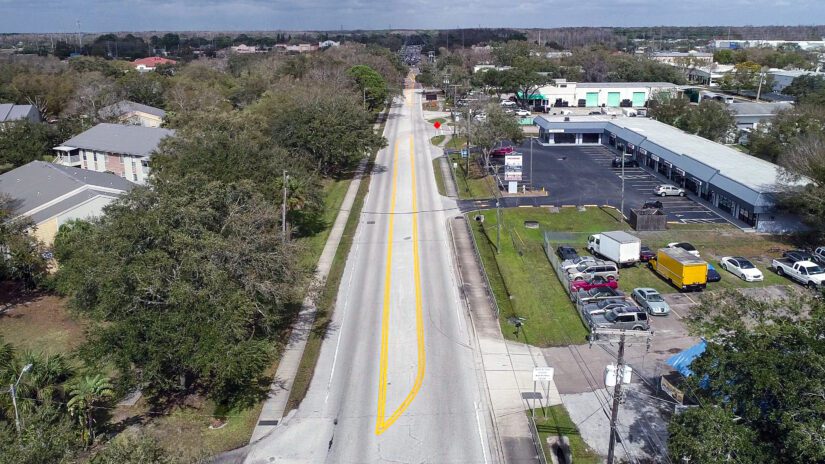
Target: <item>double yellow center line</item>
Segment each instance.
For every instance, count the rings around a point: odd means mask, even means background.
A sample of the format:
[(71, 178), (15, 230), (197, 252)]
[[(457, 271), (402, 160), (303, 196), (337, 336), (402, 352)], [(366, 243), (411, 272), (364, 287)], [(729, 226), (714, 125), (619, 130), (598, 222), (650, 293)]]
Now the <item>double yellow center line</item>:
[(394, 220), (397, 190), (399, 142), (395, 144), (393, 168), (386, 266), (382, 321), (378, 406), (375, 432), (378, 436), (385, 431), (406, 411), (421, 388), (424, 378), (426, 363), (426, 357), (424, 341), (423, 311), (420, 272), (419, 243), (418, 236), (415, 164), (413, 137), (410, 137), (410, 170), (412, 182), (412, 231), (416, 321), (416, 327), (418, 347), (417, 371), (414, 385), (401, 404), (387, 419), (386, 414), (386, 401), (387, 375), (389, 351), (389, 321), (391, 302), (391, 282)]

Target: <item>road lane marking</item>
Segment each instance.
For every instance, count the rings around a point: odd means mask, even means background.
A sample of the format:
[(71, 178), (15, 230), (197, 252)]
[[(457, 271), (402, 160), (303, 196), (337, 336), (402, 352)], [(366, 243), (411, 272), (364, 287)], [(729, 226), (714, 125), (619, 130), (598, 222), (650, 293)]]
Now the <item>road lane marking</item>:
[(388, 354), (389, 320), (391, 293), (392, 255), (393, 245), (394, 212), (395, 208), (397, 188), (398, 166), (398, 155), (399, 145), (396, 141), (394, 152), (390, 208), (388, 232), (384, 296), (383, 300), (382, 323), (379, 382), (379, 395), (377, 409), (377, 415), (376, 434), (379, 435), (385, 430), (383, 425), (385, 416)]
[(379, 398), (375, 434), (380, 435), (392, 426), (409, 407), (422, 386), (426, 368), (426, 354), (424, 336), (424, 326), (420, 268), (419, 243), (418, 234), (415, 165), (413, 139), (410, 135), (410, 166), (412, 190), (412, 230), (416, 320), (418, 367), (413, 387), (399, 406), (390, 416), (386, 419), (386, 397), (388, 356), (390, 298), (392, 253), (392, 231), (397, 189), (398, 155), (398, 142), (396, 142), (393, 166), (393, 179), (390, 212), (390, 230), (388, 236), (388, 249), (385, 276), (385, 285), (382, 327), (380, 368), (379, 381)]

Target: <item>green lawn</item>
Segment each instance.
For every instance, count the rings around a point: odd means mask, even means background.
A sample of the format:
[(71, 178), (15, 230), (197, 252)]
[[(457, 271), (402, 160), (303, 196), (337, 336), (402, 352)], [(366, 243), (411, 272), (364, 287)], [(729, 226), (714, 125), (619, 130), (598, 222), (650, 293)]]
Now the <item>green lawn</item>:
[[(501, 241), (501, 253), (495, 253), (497, 223), (495, 209), (481, 212), (485, 219), (482, 224), (472, 220), (477, 213), (467, 215), (474, 225), (473, 230), (482, 260), (501, 311), (500, 320), (504, 336), (509, 339), (522, 339), (535, 346), (561, 346), (571, 344), (584, 343), (587, 332), (544, 253), (541, 229), (559, 231), (574, 232), (573, 236), (585, 238), (590, 233), (615, 227), (616, 221), (610, 210), (592, 209), (580, 213), (575, 208), (564, 208), (558, 213), (551, 213), (545, 208), (517, 208), (503, 210)], [(508, 318), (516, 316), (526, 319), (522, 333), (517, 336)], [(524, 221), (539, 221), (540, 229), (528, 229), (524, 227)]]
[(459, 149), (466, 148), (467, 141), (465, 136), (452, 136), (444, 148), (451, 149)]
[(433, 124), (436, 122), (438, 122), (443, 125), (444, 124), (447, 122), (446, 118), (440, 117), (436, 118), (430, 119), (427, 121), (431, 124)]
[(300, 260), (301, 265), (312, 268), (316, 265), (330, 232), (333, 223), (339, 211), (345, 195), (350, 183), (350, 179), (341, 179), (337, 180), (325, 180), (324, 187), (324, 206), (323, 220), (325, 227), (322, 231), (314, 235), (308, 237), (300, 238), (299, 241), (306, 248)]
[[(588, 234), (612, 230), (631, 230), (627, 224), (617, 222), (618, 213), (613, 209), (590, 208), (581, 213), (574, 208), (563, 208), (557, 213), (552, 213), (546, 208), (514, 208), (502, 210), (501, 254), (496, 254), (496, 210), (483, 211), (485, 219), (483, 225), (473, 221), (473, 230), (492, 289), (501, 310), (500, 321), (505, 338), (516, 339), (514, 328), (508, 318), (515, 316), (526, 318), (523, 330), (528, 342), (537, 346), (554, 346), (584, 342), (586, 331), (544, 253), (541, 229), (556, 233), (551, 242), (572, 244), (583, 255)], [(790, 284), (788, 280), (778, 276), (767, 269), (771, 258), (779, 254), (778, 250), (790, 248), (781, 237), (745, 233), (729, 225), (716, 225), (712, 227), (685, 227), (659, 232), (631, 232), (641, 238), (643, 243), (655, 249), (675, 241), (687, 241), (697, 247), (705, 260), (711, 261), (722, 276), (722, 281), (709, 284), (708, 290)], [(663, 293), (672, 293), (676, 290), (643, 265), (620, 270), (619, 286), (627, 293), (638, 287), (653, 287)], [(763, 271), (765, 282), (747, 283), (722, 270), (718, 264), (721, 257), (727, 255), (741, 255), (753, 260)], [(540, 229), (528, 229), (524, 227), (524, 221), (538, 221)], [(472, 220), (477, 213), (471, 213), (467, 216)]]
[(493, 198), (496, 194), (496, 189), (495, 182), (492, 176), (486, 175), (485, 176), (480, 166), (474, 161), (470, 161), (470, 174), (467, 176), (467, 160), (456, 153), (449, 157), (451, 166), (456, 163), (458, 169), (452, 169), (455, 175), (459, 197), (461, 199), (482, 199)]
[(438, 192), (441, 196), (446, 196), (445, 181), (442, 171), (441, 164), (441, 157), (436, 159), (432, 160), (433, 171)]
[(443, 143), (446, 136), (444, 135), (437, 135), (431, 138), (431, 144), (436, 145), (434, 146), (439, 146)]
[[(584, 442), (575, 423), (574, 424), (563, 405), (556, 405), (546, 409), (547, 418), (541, 409), (535, 409), (535, 420), (536, 426), (542, 445), (543, 450), (548, 462), (552, 462), (551, 457), (553, 452), (549, 447), (547, 443), (547, 438), (553, 436), (559, 437), (564, 435), (568, 438), (571, 450), (572, 458), (572, 462), (576, 464), (598, 464), (602, 462), (602, 458)], [(530, 415), (532, 411), (527, 410), (527, 414)]]

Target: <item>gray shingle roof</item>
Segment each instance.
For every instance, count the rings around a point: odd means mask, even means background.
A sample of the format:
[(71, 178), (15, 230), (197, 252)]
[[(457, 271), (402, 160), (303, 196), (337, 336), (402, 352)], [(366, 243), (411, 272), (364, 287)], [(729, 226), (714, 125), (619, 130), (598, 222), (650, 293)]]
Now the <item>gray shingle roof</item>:
[(5, 122), (25, 119), (29, 119), (30, 115), (31, 115), (38, 110), (32, 105), (1, 104), (0, 105), (0, 122)]
[(781, 110), (792, 108), (792, 104), (785, 102), (771, 102), (767, 103), (759, 102), (736, 102), (728, 105), (728, 109), (732, 111), (735, 115), (742, 116), (770, 116)]
[(174, 130), (130, 125), (102, 123), (66, 141), (62, 145), (76, 148), (121, 154), (140, 156), (148, 156), (156, 149), (163, 138), (174, 135)]
[(30, 216), (36, 221), (47, 218), (98, 195), (115, 196), (133, 189), (136, 185), (114, 174), (87, 170), (39, 161), (34, 161), (0, 175), (0, 193), (10, 196), (13, 200), (13, 205), (17, 214), (28, 214), (32, 211), (75, 191), (78, 192)]
[(162, 118), (164, 118), (166, 114), (164, 110), (155, 107), (126, 100), (124, 100), (115, 104), (102, 108), (99, 113), (102, 118), (117, 117), (132, 112), (142, 112)]

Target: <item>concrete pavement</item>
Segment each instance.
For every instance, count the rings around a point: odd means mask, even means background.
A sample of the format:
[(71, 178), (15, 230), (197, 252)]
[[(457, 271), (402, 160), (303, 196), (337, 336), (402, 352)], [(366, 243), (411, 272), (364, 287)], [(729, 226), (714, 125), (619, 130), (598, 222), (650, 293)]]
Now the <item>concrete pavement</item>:
[(455, 206), (437, 194), (431, 163), (432, 155), (418, 95), (410, 90), (394, 102), (385, 131), (390, 146), (380, 152), (340, 288), (327, 339), (323, 343), (316, 370), (305, 400), (269, 433), (252, 445), (246, 463), (293, 462), (389, 462), (487, 463), (499, 462), (485, 387), (483, 370), (476, 350), (470, 322), (460, 303), (447, 233), (445, 210)]

